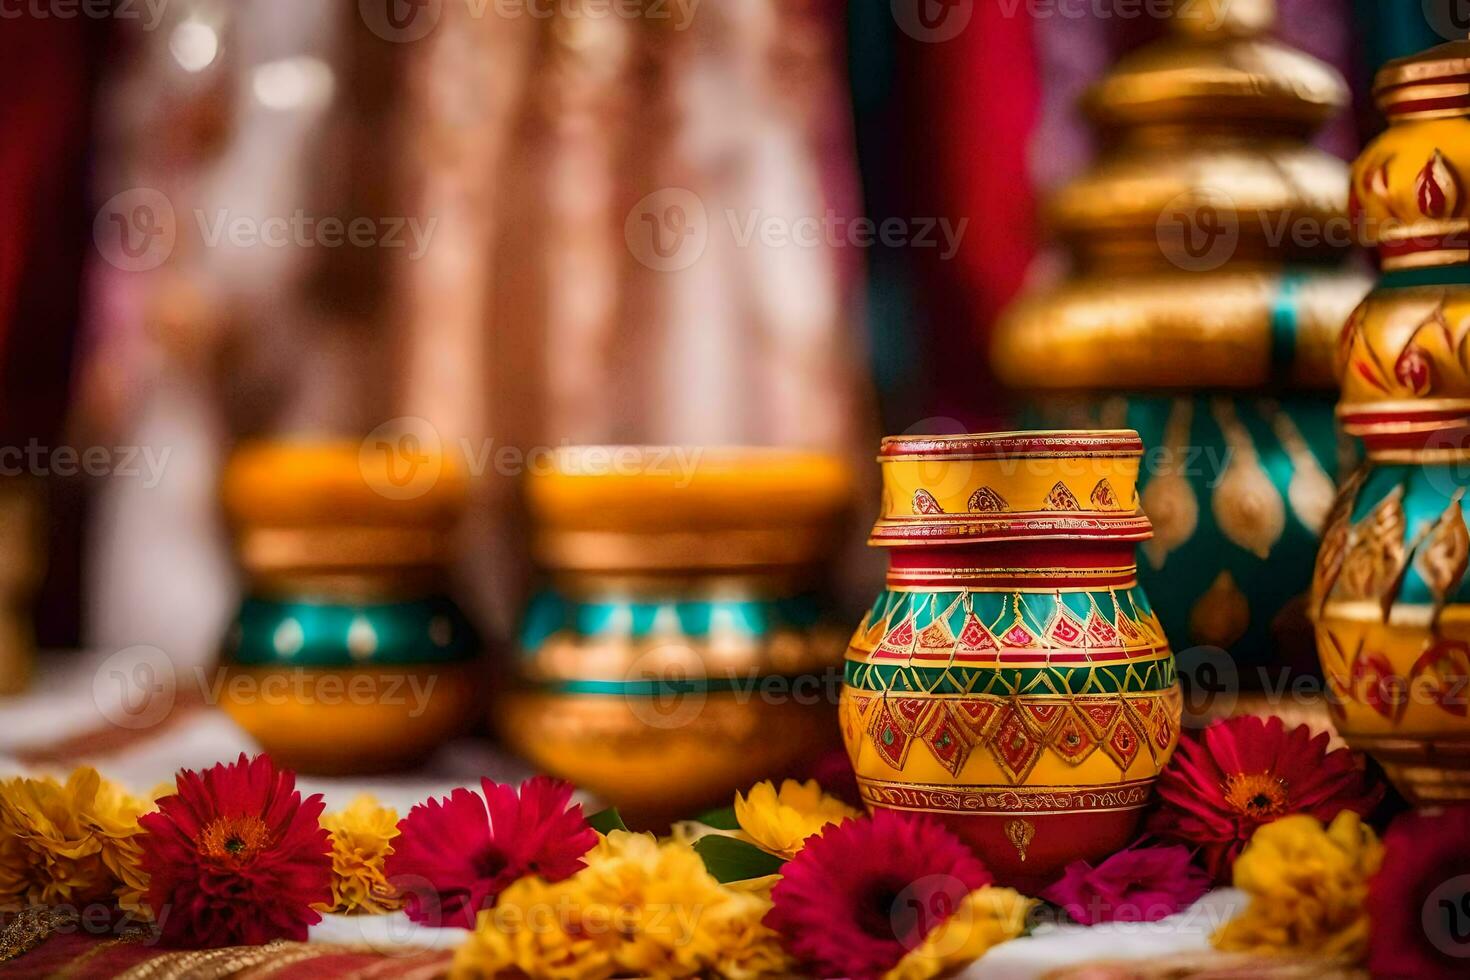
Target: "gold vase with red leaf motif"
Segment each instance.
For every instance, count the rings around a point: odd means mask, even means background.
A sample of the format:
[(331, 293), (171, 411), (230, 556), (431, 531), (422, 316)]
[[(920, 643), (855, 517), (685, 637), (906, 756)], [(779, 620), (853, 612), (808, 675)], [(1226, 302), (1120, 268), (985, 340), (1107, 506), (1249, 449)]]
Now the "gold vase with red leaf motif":
[(1312, 600), (1318, 644), (1338, 729), (1350, 745), (1374, 754), (1409, 801), (1425, 806), (1470, 798), (1470, 584), (1465, 578), (1470, 539), (1463, 508), (1470, 483), (1470, 207), (1464, 179), (1470, 164), (1470, 42), (1458, 41), (1388, 65), (1379, 74), (1374, 93), (1391, 126), (1361, 154), (1354, 168), (1351, 198), (1354, 215), (1380, 253), (1384, 274), (1378, 285), (1346, 322), (1337, 348), (1342, 391), (1338, 417), (1367, 446), (1368, 464), (1344, 487), (1328, 522), (1317, 564)]
[(867, 806), (933, 814), (972, 844), (1001, 879), (1021, 887), (1043, 884), (1073, 860), (1102, 858), (1132, 841), (1155, 779), (1178, 742), (1181, 706), (1173, 658), (1160, 624), (1136, 580), (1135, 546), (1152, 535), (1135, 490), (1143, 447), (1136, 431), (1074, 431), (890, 437), (882, 442), (883, 504), (869, 543), (891, 553), (886, 586), (849, 642), (841, 707), (843, 734)]

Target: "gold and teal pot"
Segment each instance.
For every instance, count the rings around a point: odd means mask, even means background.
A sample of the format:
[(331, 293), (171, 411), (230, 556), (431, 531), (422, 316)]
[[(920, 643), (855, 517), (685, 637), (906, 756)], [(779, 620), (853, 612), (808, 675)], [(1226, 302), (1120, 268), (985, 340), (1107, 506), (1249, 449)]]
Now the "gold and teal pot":
[(392, 461), (344, 443), (273, 442), (247, 444), (236, 451), (227, 466), (222, 490), (248, 587), (224, 643), (217, 690), (221, 705), (277, 762), (306, 773), (333, 774), (391, 771), (416, 763), (463, 729), (477, 698), (479, 641), (475, 630), (446, 591), (447, 538), (464, 505), (464, 477), (445, 460), (438, 462), (436, 480), (407, 494), (390, 479)]
[(1175, 4), (1166, 35), (1127, 53), (1089, 92), (1084, 104), (1099, 132), (1101, 153), (1091, 166), (1047, 201), (1046, 221), (1072, 260), (1064, 275), (1023, 296), (998, 324), (993, 351), (998, 375), (1037, 409), (1026, 420), (1049, 426), (1129, 427), (1140, 431), (1147, 449), (1138, 487), (1156, 536), (1141, 551), (1139, 575), (1176, 650), (1202, 644), (1226, 649), (1238, 664), (1242, 685), (1278, 684), (1282, 667), (1316, 667), (1305, 601), (1317, 542), (1341, 471), (1332, 417), (1334, 344), (1342, 322), (1371, 286), (1371, 278), (1350, 263), (1356, 236), (1349, 220), (1347, 165), (1313, 144), (1312, 134), (1349, 104), (1349, 86), (1333, 67), (1272, 37), (1275, 3), (1255, 0), (1213, 4)]
[(973, 845), (1002, 880), (1025, 890), (1045, 885), (1071, 861), (1101, 859), (1132, 842), (1156, 778), (1175, 750), (1181, 722), (1180, 691), (1168, 642), (1136, 575), (1134, 548), (1151, 535), (1135, 489), (1143, 445), (1134, 431), (1039, 431), (936, 437), (890, 437), (882, 442), (883, 502), (869, 542), (890, 554), (886, 586), (852, 636), (848, 649), (840, 722), (864, 801), (870, 807), (932, 814)]
[(837, 532), (851, 499), (851, 476), (840, 462), (827, 456), (769, 449), (582, 447), (560, 452), (553, 471), (530, 476), (526, 494), (534, 525), (534, 551), (544, 582), (526, 610), (520, 633), (519, 685), (501, 704), (494, 719), (505, 739), (539, 768), (572, 780), (618, 807), (634, 823), (651, 826), (728, 802), (731, 793), (761, 779), (798, 772), (835, 743), (835, 708), (843, 631), (832, 619), (823, 587)]
[(1345, 429), (1363, 438), (1369, 463), (1340, 496), (1318, 557), (1313, 596), (1318, 648), (1342, 735), (1352, 746), (1372, 754), (1411, 803), (1433, 805), (1470, 800), (1470, 585), (1465, 579), (1470, 541), (1464, 510), (1470, 486), (1470, 196), (1470, 42), (1457, 41), (1384, 66), (1373, 93), (1391, 125), (1362, 152), (1352, 171), (1354, 212), (1377, 249), (1385, 275), (1346, 322), (1337, 349), (1342, 398), (1337, 411)]

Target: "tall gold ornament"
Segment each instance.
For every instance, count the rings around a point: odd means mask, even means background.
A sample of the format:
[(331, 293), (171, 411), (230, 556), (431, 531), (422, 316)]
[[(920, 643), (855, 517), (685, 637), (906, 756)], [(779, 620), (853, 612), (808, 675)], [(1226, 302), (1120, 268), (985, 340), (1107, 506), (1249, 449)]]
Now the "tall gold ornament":
[(1050, 426), (1129, 427), (1140, 432), (1148, 449), (1139, 482), (1142, 503), (1156, 534), (1144, 547), (1138, 575), (1176, 649), (1203, 643), (1226, 648), (1246, 667), (1310, 658), (1310, 634), (1303, 611), (1319, 534), (1335, 493), (1340, 441), (1332, 416), (1332, 349), (1341, 321), (1371, 285), (1367, 276), (1341, 267), (1354, 238), (1347, 214), (1347, 165), (1308, 144), (1309, 136), (1349, 100), (1346, 84), (1332, 68), (1267, 36), (1276, 12), (1271, 0), (1181, 6), (1168, 36), (1127, 56), (1091, 91), (1085, 103), (1105, 148), (1091, 169), (1055, 194), (1047, 209), (1048, 223), (1075, 260), (1066, 280), (1020, 299), (1001, 323), (993, 355), (1002, 379), (1033, 396), (1031, 421)]
[(1406, 798), (1421, 805), (1470, 800), (1470, 586), (1464, 581), (1470, 542), (1464, 511), (1470, 472), (1470, 207), (1465, 181), (1470, 162), (1470, 41), (1457, 41), (1387, 65), (1379, 72), (1374, 95), (1391, 126), (1361, 154), (1352, 171), (1353, 210), (1382, 257), (1383, 277), (1345, 323), (1337, 349), (1343, 396), (1337, 412), (1346, 430), (1363, 438), (1369, 462), (1342, 491), (1333, 509), (1319, 555), (1311, 603), (1319, 650), (1339, 729), (1350, 744), (1375, 755)]

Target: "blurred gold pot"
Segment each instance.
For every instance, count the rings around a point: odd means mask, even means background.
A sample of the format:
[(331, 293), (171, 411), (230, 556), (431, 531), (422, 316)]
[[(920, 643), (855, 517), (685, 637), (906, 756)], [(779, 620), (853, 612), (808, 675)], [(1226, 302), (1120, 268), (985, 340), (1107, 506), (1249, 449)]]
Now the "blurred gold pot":
[(527, 484), (537, 562), (546, 572), (546, 587), (529, 602), (520, 632), (519, 688), (502, 702), (494, 719), (505, 739), (538, 767), (571, 780), (618, 806), (633, 823), (656, 824), (727, 802), (731, 793), (757, 780), (798, 770), (834, 741), (842, 630), (827, 620), (822, 582), (851, 493), (850, 475), (840, 461), (823, 455), (772, 449), (577, 447), (559, 452), (551, 471), (531, 476)]

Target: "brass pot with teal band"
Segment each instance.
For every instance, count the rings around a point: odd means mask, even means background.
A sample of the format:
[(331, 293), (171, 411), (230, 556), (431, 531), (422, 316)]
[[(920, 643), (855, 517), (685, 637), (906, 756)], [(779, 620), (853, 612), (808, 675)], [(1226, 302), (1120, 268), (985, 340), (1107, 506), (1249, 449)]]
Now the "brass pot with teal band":
[(1348, 86), (1333, 68), (1268, 36), (1275, 5), (1268, 0), (1211, 5), (1179, 5), (1170, 35), (1130, 53), (1090, 91), (1086, 106), (1104, 138), (1102, 154), (1088, 171), (1058, 191), (1047, 205), (1048, 224), (1074, 260), (1067, 276), (1022, 296), (998, 327), (994, 353), (999, 376), (1028, 395), (1027, 423), (1045, 427), (1131, 428), (1139, 431), (1147, 448), (1139, 481), (1141, 501), (1156, 534), (1140, 551), (1139, 577), (1176, 649), (1209, 644), (1227, 649), (1242, 667), (1242, 683), (1274, 682), (1283, 662), (1314, 668), (1306, 599), (1315, 549), (1341, 473), (1350, 472), (1354, 449), (1340, 439), (1333, 418), (1333, 352), (1340, 325), (1371, 284), (1369, 277), (1346, 263), (1356, 235), (1348, 219), (1347, 165), (1310, 144), (1311, 133), (1348, 104)]
[(574, 447), (558, 453), (553, 470), (529, 477), (526, 497), (534, 522), (533, 554), (544, 575), (541, 589), (527, 606), (520, 632), (519, 684), (494, 715), (505, 739), (540, 768), (572, 780), (617, 806), (632, 823), (651, 826), (729, 801), (730, 793), (760, 779), (799, 772), (836, 743), (835, 708), (845, 630), (831, 618), (825, 587), (831, 556), (852, 491), (849, 472), (840, 461), (820, 454), (770, 449), (626, 447)]
[(248, 586), (224, 642), (218, 698), (226, 711), (281, 764), (307, 773), (338, 774), (395, 770), (420, 760), (463, 728), (477, 695), (480, 641), (473, 627), (448, 593), (446, 569), (449, 535), (462, 510), (466, 489), (463, 476), (446, 460), (434, 459), (436, 479), (408, 490), (390, 480), (392, 461), (350, 443), (295, 442), (246, 443), (235, 452), (226, 468), (222, 490)]

